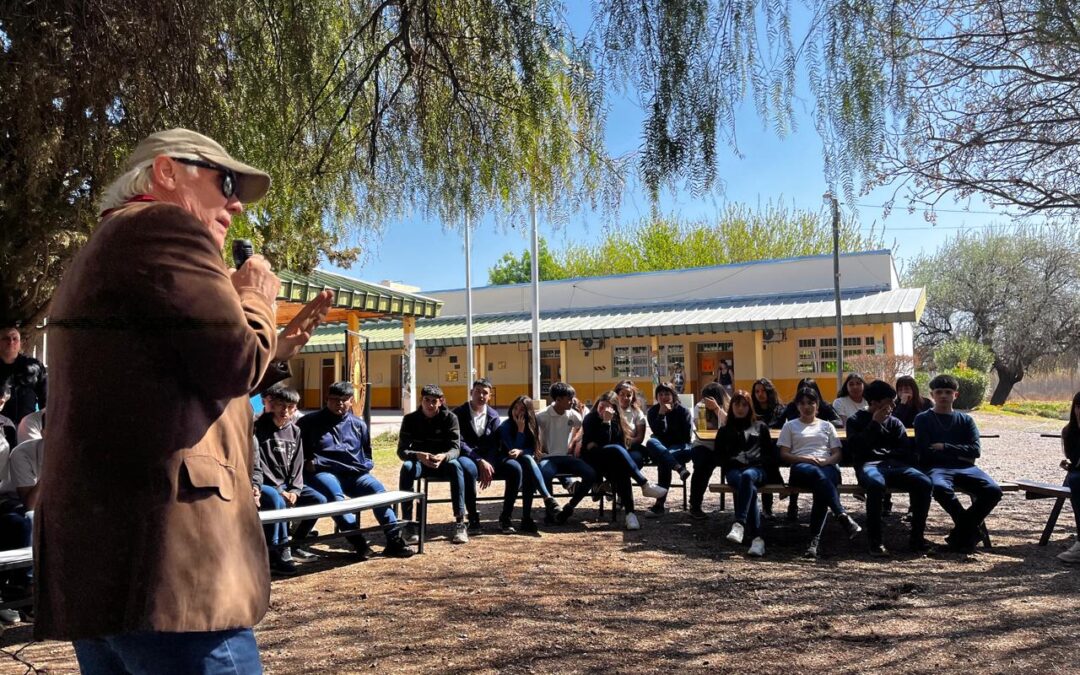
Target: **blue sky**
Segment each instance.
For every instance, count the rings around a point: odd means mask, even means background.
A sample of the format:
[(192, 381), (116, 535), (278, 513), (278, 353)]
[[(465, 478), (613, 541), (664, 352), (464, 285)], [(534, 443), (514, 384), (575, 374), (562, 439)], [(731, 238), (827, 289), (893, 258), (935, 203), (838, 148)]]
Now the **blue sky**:
[[(797, 130), (782, 140), (757, 116), (751, 101), (746, 101), (737, 115), (736, 128), (742, 158), (735, 156), (725, 143), (718, 147), (717, 168), (724, 187), (700, 198), (687, 191), (667, 191), (661, 196), (660, 211), (686, 219), (711, 218), (729, 203), (765, 206), (771, 199), (803, 209), (820, 210), (825, 189), (822, 146), (809, 113), (811, 102), (808, 95), (794, 103)], [(419, 216), (386, 224), (382, 239), (364, 242), (369, 252), (362, 261), (342, 273), (369, 281), (393, 280), (431, 291), (465, 286), (464, 246), (460, 232), (447, 228), (440, 220)], [(947, 197), (939, 203), (937, 225), (931, 225), (920, 210), (909, 214), (900, 201), (886, 220), (880, 207), (894, 191), (888, 185), (856, 200), (862, 228), (883, 231), (886, 247), (892, 248), (900, 266), (912, 257), (940, 246), (947, 238), (968, 227), (981, 228), (1007, 219), (1006, 214), (986, 215), (991, 210), (978, 199), (958, 204)], [(529, 232), (498, 227), (491, 217), (473, 225), (472, 284), (486, 286), (488, 269), (507, 251), (521, 252), (530, 246)], [(606, 140), (610, 154), (617, 156), (637, 150), (641, 143), (642, 110), (634, 92), (610, 95)], [(583, 210), (558, 227), (541, 219), (540, 234), (556, 246), (567, 237), (596, 241), (606, 220), (603, 214)], [(650, 214), (647, 192), (632, 183), (624, 194), (618, 223), (631, 224)], [(424, 258), (418, 261), (415, 246), (401, 246), (402, 236), (407, 234), (409, 242), (423, 242)], [(799, 88), (805, 95), (809, 87), (804, 80)]]

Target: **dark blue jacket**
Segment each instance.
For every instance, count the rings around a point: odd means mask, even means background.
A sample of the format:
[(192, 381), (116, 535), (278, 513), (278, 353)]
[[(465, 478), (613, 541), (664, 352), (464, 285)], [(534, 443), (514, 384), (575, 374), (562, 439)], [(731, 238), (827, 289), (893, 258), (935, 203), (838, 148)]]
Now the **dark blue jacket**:
[(324, 471), (347, 474), (367, 474), (374, 466), (371, 451), (370, 436), (368, 428), (364, 421), (348, 412), (341, 418), (324, 408), (304, 416), (297, 423), (300, 429), (305, 460), (313, 463), (315, 472)]
[(846, 428), (847, 441), (853, 456), (855, 465), (860, 466), (868, 462), (890, 460), (911, 465), (918, 465), (918, 454), (912, 442), (907, 436), (903, 422), (891, 414), (883, 422), (879, 423), (873, 419), (873, 415), (867, 410), (861, 410), (848, 418)]
[(496, 432), (500, 424), (500, 416), (492, 406), (487, 406), (487, 418), (482, 437), (476, 434), (472, 421), (472, 410), (468, 401), (453, 410), (453, 414), (457, 417), (460, 434), (460, 455), (476, 461), (482, 459), (492, 463), (497, 453), (498, 447)]
[(498, 441), (498, 456), (506, 457), (511, 449), (519, 449), (524, 451), (529, 454), (534, 454), (536, 449), (535, 441), (528, 432), (518, 432), (516, 424), (513, 419), (509, 418), (498, 427), (496, 434)]
[(690, 411), (682, 405), (675, 405), (667, 415), (659, 415), (660, 404), (656, 404), (649, 408), (646, 414), (649, 427), (653, 437), (667, 447), (690, 444), (692, 431), (692, 417)]
[[(955, 411), (949, 415), (939, 415), (931, 409), (917, 415), (914, 420), (916, 442), (922, 463), (929, 468), (966, 468), (972, 466), (981, 454), (979, 433), (973, 419), (965, 413)], [(944, 448), (939, 451), (930, 450), (930, 445), (944, 442)]]
[(428, 418), (420, 408), (404, 416), (400, 427), (397, 454), (403, 461), (414, 460), (416, 452), (425, 452), (433, 454), (445, 454), (447, 461), (458, 458), (460, 447), (459, 423), (456, 416), (444, 408), (440, 408), (434, 417)]

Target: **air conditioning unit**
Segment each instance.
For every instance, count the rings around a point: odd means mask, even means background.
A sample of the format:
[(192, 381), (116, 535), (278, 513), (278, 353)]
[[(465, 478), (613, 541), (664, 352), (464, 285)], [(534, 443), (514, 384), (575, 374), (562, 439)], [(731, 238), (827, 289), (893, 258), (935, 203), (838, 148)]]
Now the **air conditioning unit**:
[(603, 349), (605, 344), (604, 339), (600, 338), (591, 338), (587, 337), (580, 339), (580, 343), (581, 349), (586, 351)]
[(429, 357), (436, 357), (443, 356), (446, 352), (445, 347), (425, 347), (424, 352), (425, 356)]
[(786, 330), (763, 329), (762, 333), (763, 341), (767, 343), (776, 343), (786, 340)]

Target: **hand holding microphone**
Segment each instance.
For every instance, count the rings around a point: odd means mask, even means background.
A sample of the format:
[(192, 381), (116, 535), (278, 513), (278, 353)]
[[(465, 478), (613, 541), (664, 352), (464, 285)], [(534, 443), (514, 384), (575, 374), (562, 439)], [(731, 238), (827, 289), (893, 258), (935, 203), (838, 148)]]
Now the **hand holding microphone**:
[(253, 289), (263, 296), (268, 304), (274, 305), (280, 285), (280, 281), (272, 271), (268, 262), (260, 255), (254, 254), (253, 244), (250, 240), (238, 239), (233, 242), (232, 250), (233, 260), (236, 268), (231, 277), (233, 285), (238, 292), (242, 289)]

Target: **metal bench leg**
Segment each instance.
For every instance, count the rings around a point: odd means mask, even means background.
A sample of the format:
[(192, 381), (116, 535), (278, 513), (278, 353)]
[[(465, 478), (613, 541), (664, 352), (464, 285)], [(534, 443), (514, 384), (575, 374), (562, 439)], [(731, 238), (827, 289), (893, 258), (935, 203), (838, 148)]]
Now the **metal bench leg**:
[(1039, 543), (1040, 546), (1047, 546), (1055, 528), (1058, 519), (1066, 500), (1065, 496), (1057, 498), (1054, 506), (1052, 509), (1041, 537)]
[[(427, 496), (425, 494), (419, 498), (419, 530), (418, 553), (423, 554), (425, 545), (426, 536), (427, 514)], [(416, 507), (414, 503), (414, 511)]]
[(688, 504), (687, 485), (685, 480), (683, 480), (682, 485), (682, 494), (683, 510), (686, 511), (688, 510)]
[(990, 535), (988, 529), (984, 523), (981, 528), (982, 537), (981, 538), (982, 544), (985, 549), (989, 549), (992, 548), (992, 543)]
[(721, 491), (720, 496), (720, 510), (722, 511), (726, 510), (726, 493)]

